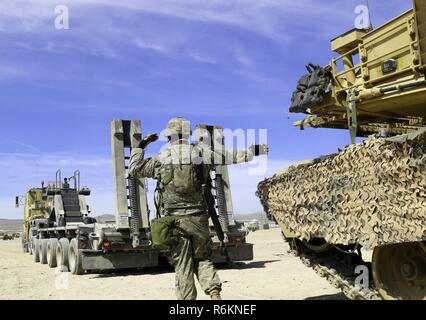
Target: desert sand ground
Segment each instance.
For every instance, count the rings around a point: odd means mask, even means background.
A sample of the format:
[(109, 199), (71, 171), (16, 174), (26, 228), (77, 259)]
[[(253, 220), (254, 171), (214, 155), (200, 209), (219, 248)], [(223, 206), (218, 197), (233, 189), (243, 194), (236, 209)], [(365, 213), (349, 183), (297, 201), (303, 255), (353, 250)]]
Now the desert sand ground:
[[(88, 274), (77, 276), (66, 273), (62, 273), (33, 261), (31, 256), (21, 251), (20, 239), (10, 241), (0, 240), (0, 299), (148, 299), (175, 299), (174, 290), (174, 272), (168, 268), (138, 271), (128, 271), (116, 273)], [(223, 282), (223, 299), (251, 299), (255, 300), (282, 299), (344, 299), (342, 294), (300, 262), (298, 258), (292, 256), (287, 253), (288, 246), (282, 240), (278, 228), (264, 231), (257, 231), (249, 234), (248, 242), (254, 243), (254, 250), (255, 256), (252, 262), (234, 264), (232, 267), (219, 267), (219, 274)], [(199, 289), (199, 299), (209, 298)]]

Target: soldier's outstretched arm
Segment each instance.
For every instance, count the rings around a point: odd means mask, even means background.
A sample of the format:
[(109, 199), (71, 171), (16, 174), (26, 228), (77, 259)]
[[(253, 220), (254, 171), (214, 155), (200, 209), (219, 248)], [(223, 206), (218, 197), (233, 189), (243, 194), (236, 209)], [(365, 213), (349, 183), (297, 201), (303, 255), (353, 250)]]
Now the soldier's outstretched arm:
[(154, 178), (155, 174), (155, 169), (158, 165), (157, 157), (155, 157), (144, 159), (144, 149), (140, 148), (134, 148), (131, 153), (129, 165), (129, 175), (140, 178)]
[(238, 164), (252, 161), (254, 157), (254, 155), (249, 148), (246, 150), (226, 150), (225, 159), (225, 163), (223, 163), (227, 165), (232, 164)]
[(267, 145), (263, 144), (261, 145), (254, 145), (250, 146), (247, 150), (236, 150), (228, 151), (227, 149), (226, 153), (225, 164), (238, 164), (252, 161), (255, 156), (266, 154), (270, 151)]
[[(238, 164), (252, 161), (255, 156), (263, 155), (269, 153), (269, 149), (268, 145), (264, 144), (258, 145), (254, 145), (250, 146), (247, 150), (224, 150), (224, 153), (217, 150), (213, 150), (210, 145), (202, 143), (196, 144), (195, 152), (192, 159), (202, 159), (201, 161), (206, 165), (223, 165)], [(198, 162), (199, 160), (195, 161)]]

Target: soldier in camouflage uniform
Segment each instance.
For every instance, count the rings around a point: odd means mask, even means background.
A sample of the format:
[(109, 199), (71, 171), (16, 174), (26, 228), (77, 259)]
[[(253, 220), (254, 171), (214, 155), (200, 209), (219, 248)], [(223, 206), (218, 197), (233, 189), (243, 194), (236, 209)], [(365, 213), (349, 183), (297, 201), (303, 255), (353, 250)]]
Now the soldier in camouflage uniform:
[[(211, 244), (206, 203), (203, 195), (202, 186), (205, 182), (200, 180), (199, 167), (200, 163), (204, 171), (202, 177), (207, 177), (213, 165), (212, 161), (213, 157), (218, 155), (209, 145), (202, 143), (191, 145), (189, 139), (191, 132), (189, 122), (183, 118), (174, 118), (169, 121), (165, 133), (171, 145), (154, 157), (144, 159), (144, 149), (135, 147), (132, 151), (129, 167), (129, 174), (141, 178), (152, 178), (158, 181), (157, 188), (161, 215), (169, 215), (178, 216), (177, 224), (185, 233), (171, 249), (171, 255), (169, 259), (175, 270), (175, 282), (177, 298), (181, 300), (194, 300), (197, 296), (194, 275), (196, 276), (204, 292), (213, 299), (221, 300), (221, 282), (210, 258)], [(266, 145), (252, 146), (246, 151), (226, 151), (226, 155), (219, 155), (220, 159), (228, 159), (225, 164), (248, 162), (252, 160), (255, 152), (259, 154), (266, 154), (268, 150)]]

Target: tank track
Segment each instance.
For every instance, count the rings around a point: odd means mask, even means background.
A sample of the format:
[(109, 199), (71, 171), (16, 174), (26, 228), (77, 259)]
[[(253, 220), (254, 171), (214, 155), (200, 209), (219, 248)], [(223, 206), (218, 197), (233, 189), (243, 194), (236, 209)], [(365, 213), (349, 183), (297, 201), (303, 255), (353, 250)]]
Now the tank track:
[[(355, 252), (351, 253), (344, 253), (343, 250), (333, 246), (329, 251), (322, 253), (316, 253), (306, 248), (300, 240), (296, 239), (286, 239), (290, 246), (289, 252), (295, 256), (299, 257), (304, 265), (312, 269), (320, 276), (324, 278), (337, 289), (340, 289), (345, 296), (352, 300), (382, 300), (381, 296), (375, 288), (371, 273), (371, 264), (362, 260), (361, 256)], [(368, 288), (362, 288), (355, 285), (355, 280), (357, 276), (354, 271), (357, 265), (365, 265), (369, 270), (369, 276), (370, 282)]]

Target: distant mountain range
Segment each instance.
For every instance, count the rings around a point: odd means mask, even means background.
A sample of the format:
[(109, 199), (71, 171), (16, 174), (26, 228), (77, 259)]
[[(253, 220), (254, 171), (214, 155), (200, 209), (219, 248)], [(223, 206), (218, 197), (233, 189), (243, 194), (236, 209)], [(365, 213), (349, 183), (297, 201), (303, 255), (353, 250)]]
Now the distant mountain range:
[(268, 219), (265, 213), (263, 212), (256, 212), (258, 213), (246, 214), (235, 214), (235, 219), (238, 221), (250, 221), (255, 219), (262, 223), (267, 223), (268, 221)]
[(0, 230), (9, 231), (21, 231), (22, 229), (23, 220), (17, 219), (0, 219)]
[[(0, 219), (0, 230), (9, 231), (21, 231), (22, 229), (23, 219)], [(268, 222), (266, 215), (262, 212), (247, 214), (236, 214), (234, 218), (238, 221), (250, 221), (255, 219), (261, 222)], [(112, 221), (116, 220), (114, 215), (102, 215), (95, 218), (99, 222)]]

